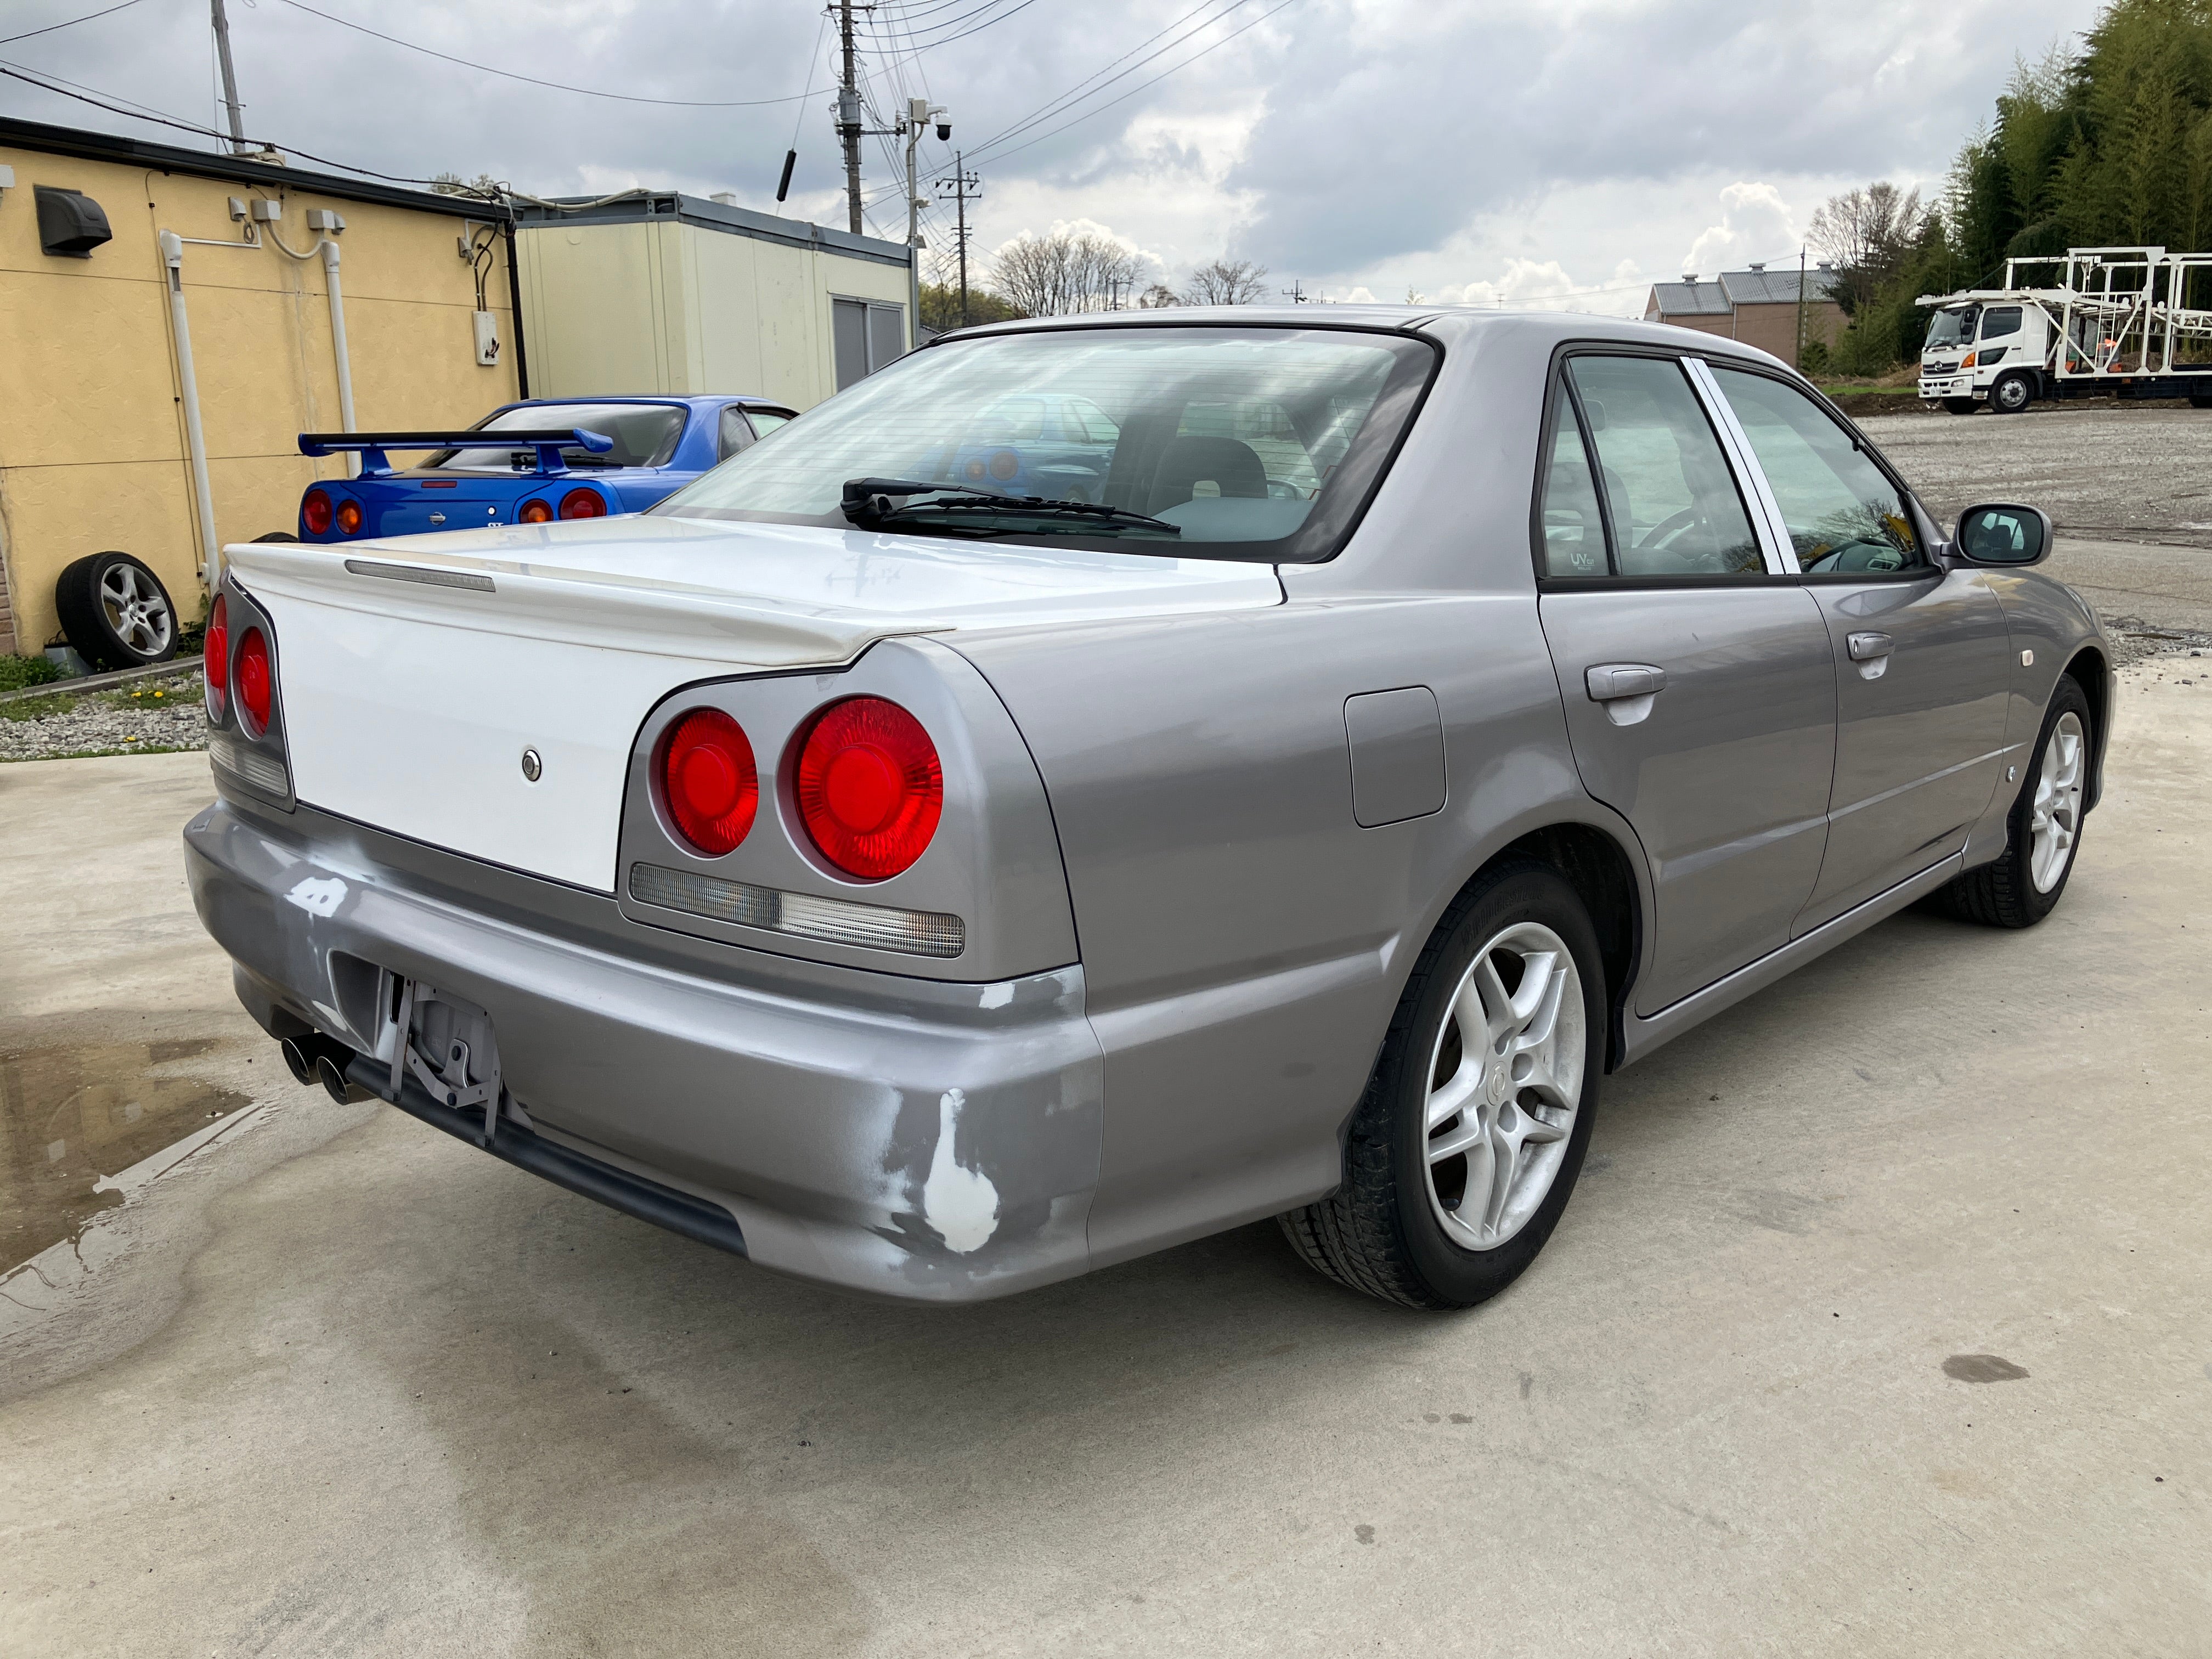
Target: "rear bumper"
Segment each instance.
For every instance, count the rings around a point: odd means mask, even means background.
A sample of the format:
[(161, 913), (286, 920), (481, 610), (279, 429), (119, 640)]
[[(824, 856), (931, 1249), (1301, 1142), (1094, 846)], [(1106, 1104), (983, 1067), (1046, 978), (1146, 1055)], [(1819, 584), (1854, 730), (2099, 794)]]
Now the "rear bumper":
[[(186, 872), (202, 921), (234, 960), (240, 999), (272, 1035), (312, 1026), (362, 1052), (374, 1047), (379, 968), (430, 983), (490, 1012), (505, 1081), (522, 1117), (489, 1150), (547, 1178), (773, 1268), (849, 1288), (910, 1299), (973, 1301), (1081, 1273), (1103, 1124), (1103, 1062), (1076, 966), (992, 985), (957, 984), (817, 964), (675, 935), (624, 918), (611, 900), (386, 836), (304, 807), (289, 816), (221, 800), (185, 827)], [(453, 1133), (476, 1139), (477, 1115), (445, 1113), (417, 1089), (396, 1103)], [(355, 1080), (388, 1088), (388, 1068), (360, 1063)]]

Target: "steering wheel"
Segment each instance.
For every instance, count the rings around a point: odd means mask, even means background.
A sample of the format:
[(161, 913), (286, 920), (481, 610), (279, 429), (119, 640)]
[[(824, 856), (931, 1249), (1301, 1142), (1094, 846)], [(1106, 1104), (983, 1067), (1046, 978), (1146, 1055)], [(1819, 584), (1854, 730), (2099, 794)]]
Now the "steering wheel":
[(1678, 511), (1649, 530), (1634, 544), (1639, 549), (1657, 549), (1664, 542), (1699, 521), (1702, 516), (1699, 509), (1693, 506)]

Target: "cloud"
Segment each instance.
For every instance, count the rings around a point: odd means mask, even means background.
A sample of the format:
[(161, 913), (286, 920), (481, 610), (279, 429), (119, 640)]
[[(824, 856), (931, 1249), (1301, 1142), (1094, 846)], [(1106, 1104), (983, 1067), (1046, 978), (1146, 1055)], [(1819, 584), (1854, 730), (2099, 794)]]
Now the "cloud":
[(1504, 276), (1496, 283), (1484, 278), (1462, 285), (1446, 285), (1433, 296), (1439, 303), (1494, 306), (1530, 298), (1571, 293), (1577, 284), (1557, 260), (1536, 261), (1525, 258), (1509, 259)]
[[(2087, 26), (2099, 0), (1818, 0), (1747, 9), (1723, 0), (1559, 0), (1541, 8), (1494, 0), (1130, 0), (1085, 13), (1005, 7), (949, 27), (944, 10), (889, 0), (868, 12), (860, 42), (873, 126), (910, 93), (948, 106), (954, 140), (921, 146), (925, 194), (961, 152), (984, 185), (969, 213), (977, 250), (1060, 222), (1106, 224), (1175, 274), (1222, 254), (1269, 266), (1275, 286), (1398, 297), (1410, 286), (1546, 302), (1586, 295), (1625, 258), (1656, 271), (1687, 247), (1699, 268), (1779, 254), (1825, 196), (1879, 177), (1933, 182), (2002, 86), (2014, 58)], [(281, 3), (231, 8), (230, 26), (249, 132), (402, 178), (487, 172), (541, 194), (587, 194), (635, 183), (737, 197), (769, 211), (787, 149), (799, 152), (787, 216), (843, 227), (842, 161), (830, 127), (831, 36), (819, 14), (781, 0), (693, 0), (680, 9), (637, 0), (318, 0), (318, 9), (523, 80), (444, 62)], [(211, 125), (206, 11), (142, 7), (21, 42), (10, 58)], [(216, 145), (7, 82), (0, 106), (29, 118), (211, 149)], [(904, 234), (903, 150), (871, 137), (862, 153), (871, 225), (894, 239)], [(929, 209), (923, 228), (933, 250), (951, 245), (950, 204)], [(63, 0), (40, 0), (26, 28), (69, 15)], [(690, 105), (584, 97), (545, 82)]]
[(1245, 156), (1227, 179), (1263, 202), (1243, 234), (1249, 251), (1279, 267), (1356, 270), (1437, 248), (1484, 221), (1522, 214), (1552, 191), (1602, 181), (1632, 181), (1656, 192), (1723, 168), (1734, 178), (1928, 176), (1940, 170), (2003, 82), (2013, 53), (2090, 15), (2084, 0), (2032, 0), (2015, 9), (1972, 0), (1935, 9), (1910, 0), (1744, 9), (1715, 3), (1409, 6), (1346, 1), (1301, 9), (1296, 51), (1284, 54)]
[(1484, 278), (1460, 285), (1446, 284), (1427, 297), (1439, 303), (1508, 309), (1522, 308), (1559, 309), (1611, 314), (1641, 314), (1649, 284), (1641, 281), (1635, 260), (1622, 259), (1606, 279), (1598, 283), (1577, 283), (1558, 260), (1508, 259), (1502, 277), (1495, 282)]
[(1719, 192), (1723, 211), (1720, 223), (1708, 226), (1692, 243), (1681, 264), (1681, 272), (1711, 275), (1724, 268), (1737, 268), (1752, 262), (1778, 261), (1798, 247), (1801, 236), (1790, 207), (1771, 185), (1739, 181)]
[(1041, 233), (1026, 228), (1003, 240), (984, 255), (984, 270), (1007, 247), (1016, 242), (1065, 234), (1073, 236), (1091, 235), (1118, 247), (1134, 258), (1139, 267), (1139, 283), (1140, 286), (1161, 281), (1167, 274), (1168, 263), (1158, 254), (1144, 247), (1132, 238), (1116, 232), (1110, 227), (1086, 217), (1070, 220), (1054, 220)]

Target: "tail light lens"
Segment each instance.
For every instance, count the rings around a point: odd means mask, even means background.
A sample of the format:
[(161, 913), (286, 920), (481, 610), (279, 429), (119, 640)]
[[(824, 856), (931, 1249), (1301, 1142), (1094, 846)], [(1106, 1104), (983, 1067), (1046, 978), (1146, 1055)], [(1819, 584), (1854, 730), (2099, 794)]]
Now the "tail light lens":
[(606, 515), (607, 508), (603, 498), (593, 490), (580, 488), (570, 491), (562, 497), (559, 507), (559, 517), (564, 520), (596, 518)]
[(204, 633), (204, 673), (210, 714), (220, 715), (228, 686), (228, 635), (226, 597), (217, 595)]
[(335, 518), (337, 526), (344, 534), (352, 535), (360, 532), (363, 519), (362, 510), (357, 501), (349, 499), (340, 501), (336, 507)]
[(731, 853), (747, 836), (755, 820), (758, 801), (757, 772), (753, 749), (744, 730), (732, 717), (718, 709), (702, 708), (683, 716), (671, 729), (663, 744), (659, 771), (662, 796), (681, 836), (704, 856), (717, 857)]
[(1012, 480), (1018, 471), (1020, 465), (1019, 457), (1013, 451), (1002, 449), (993, 455), (989, 462), (989, 471), (994, 478), (1001, 481)]
[(524, 503), (518, 514), (519, 522), (528, 524), (538, 524), (550, 521), (554, 516), (553, 510), (548, 502), (542, 499), (532, 499)]
[(817, 849), (835, 868), (861, 879), (885, 879), (911, 867), (929, 845), (942, 814), (943, 785), (939, 754), (921, 724), (907, 710), (884, 699), (864, 696), (833, 704), (817, 715), (802, 734), (793, 775), (794, 797), (799, 817)]
[(270, 656), (266, 639), (259, 627), (250, 627), (243, 636), (237, 655), (235, 684), (242, 725), (249, 736), (258, 738), (266, 732), (271, 714), (273, 683)]
[(332, 502), (328, 495), (321, 489), (310, 489), (304, 497), (301, 507), (301, 518), (306, 532), (314, 535), (326, 534), (331, 528), (333, 520)]

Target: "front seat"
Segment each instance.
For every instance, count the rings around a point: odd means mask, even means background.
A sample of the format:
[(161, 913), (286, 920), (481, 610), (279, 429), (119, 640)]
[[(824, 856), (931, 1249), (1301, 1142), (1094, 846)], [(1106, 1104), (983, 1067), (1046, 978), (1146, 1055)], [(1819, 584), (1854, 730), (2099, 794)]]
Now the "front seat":
[(1265, 498), (1268, 493), (1265, 467), (1250, 445), (1231, 438), (1188, 435), (1176, 437), (1168, 444), (1155, 474), (1146, 511), (1155, 514), (1192, 500), (1198, 483), (1212, 482), (1221, 497)]

